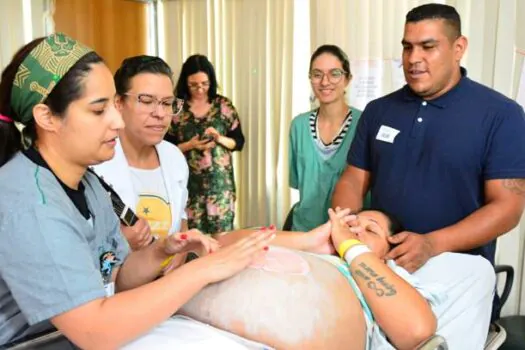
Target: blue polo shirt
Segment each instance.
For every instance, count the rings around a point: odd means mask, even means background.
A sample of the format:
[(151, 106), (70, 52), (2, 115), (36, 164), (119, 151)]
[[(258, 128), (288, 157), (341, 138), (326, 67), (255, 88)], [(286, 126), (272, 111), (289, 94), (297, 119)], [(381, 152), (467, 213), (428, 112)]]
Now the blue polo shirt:
[[(363, 113), (347, 159), (348, 164), (369, 171), (371, 176), (372, 207), (384, 210), (396, 216), (407, 230), (424, 234), (457, 223), (484, 205), (484, 181), (494, 179), (525, 178), (525, 117), (523, 109), (516, 102), (489, 88), (466, 78), (466, 71), (462, 68), (462, 77), (459, 83), (447, 93), (434, 100), (426, 101), (412, 92), (408, 86), (369, 103)], [(481, 254), (494, 264), (495, 240), (486, 245), (468, 252), (472, 254)]]

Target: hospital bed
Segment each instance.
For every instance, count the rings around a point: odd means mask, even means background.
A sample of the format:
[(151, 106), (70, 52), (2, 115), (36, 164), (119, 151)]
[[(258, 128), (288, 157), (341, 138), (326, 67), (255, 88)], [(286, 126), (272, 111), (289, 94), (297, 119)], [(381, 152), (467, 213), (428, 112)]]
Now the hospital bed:
[[(525, 349), (525, 316), (513, 316), (501, 319), (491, 324), (484, 348), (483, 350), (497, 350), (504, 344), (507, 337), (507, 333), (506, 328), (512, 329), (516, 336), (518, 345), (513, 344), (514, 347), (503, 350), (510, 350)], [(501, 307), (505, 304), (512, 288), (514, 272), (512, 266), (503, 265), (495, 266), (495, 271), (498, 277), (504, 275), (505, 281), (503, 290), (500, 295)], [(440, 350), (449, 349), (445, 339), (439, 335), (435, 335), (419, 346), (418, 350), (431, 350), (433, 349)], [(292, 230), (293, 220), (293, 210), (296, 204), (290, 209), (283, 226), (283, 231), (288, 231)]]
[[(33, 337), (17, 343), (4, 346), (0, 346), (0, 350), (76, 350), (77, 348), (57, 331), (46, 334), (40, 334)], [(504, 323), (505, 319), (500, 323), (499, 321), (493, 324), (489, 333), (484, 350), (495, 350), (500, 348), (506, 339), (507, 334), (504, 327), (501, 323)], [(509, 266), (497, 266), (495, 271), (499, 274), (506, 273), (505, 285), (501, 297), (501, 303), (504, 304), (508, 297), (513, 283), (513, 269)], [(434, 335), (418, 347), (418, 350), (447, 350), (448, 347), (445, 339), (439, 335)]]
[[(59, 332), (56, 331), (46, 334), (39, 334), (30, 339), (25, 340), (16, 344), (12, 344), (5, 346), (0, 346), (0, 350), (6, 349), (13, 350), (74, 350), (79, 349), (71, 343)], [(505, 329), (505, 325), (512, 325), (512, 318), (506, 324), (504, 319), (493, 324), (485, 345), (484, 350), (495, 350), (500, 348), (506, 339), (507, 334)], [(502, 306), (507, 299), (512, 287), (513, 279), (513, 269), (509, 266), (497, 266), (496, 270), (498, 274), (506, 273), (505, 286), (501, 294)], [(446, 339), (439, 335), (435, 335), (416, 348), (419, 350), (448, 350)], [(523, 349), (523, 347), (518, 347), (514, 348), (509, 348), (509, 350), (516, 349)]]
[[(0, 347), (0, 349), (19, 350), (75, 350), (79, 349), (70, 342), (57, 331), (50, 333), (9, 347)], [(417, 350), (447, 350), (446, 341), (438, 335), (436, 335), (425, 342), (418, 347)]]
[[(497, 349), (506, 350), (518, 350), (525, 349), (525, 316), (516, 315), (503, 317), (496, 321), (490, 331), (487, 340), (485, 350), (491, 350)], [(500, 265), (495, 267), (496, 273), (501, 277), (504, 273), (505, 279), (504, 287), (500, 297), (502, 306), (506, 301), (512, 288), (514, 277), (514, 270), (512, 266)]]
[[(77, 348), (57, 331), (45, 334), (40, 334), (16, 343), (3, 346), (0, 346), (0, 350), (76, 350)], [(507, 337), (507, 328), (514, 328), (515, 323), (520, 327), (525, 328), (525, 317), (521, 316), (514, 316), (512, 317), (506, 317), (493, 323), (487, 338), (484, 350), (493, 350), (500, 349), (504, 343)], [(501, 302), (501, 307), (505, 303), (510, 293), (513, 283), (514, 269), (510, 266), (495, 266), (496, 273), (500, 276), (505, 276), (505, 282), (503, 290), (500, 296)], [(420, 350), (448, 350), (446, 339), (441, 336), (436, 334), (421, 344), (417, 349)], [(518, 340), (522, 342), (513, 348), (508, 348), (509, 350), (518, 349), (525, 349), (525, 334), (517, 334)], [(290, 230), (292, 225), (291, 210), (284, 224), (283, 230)]]

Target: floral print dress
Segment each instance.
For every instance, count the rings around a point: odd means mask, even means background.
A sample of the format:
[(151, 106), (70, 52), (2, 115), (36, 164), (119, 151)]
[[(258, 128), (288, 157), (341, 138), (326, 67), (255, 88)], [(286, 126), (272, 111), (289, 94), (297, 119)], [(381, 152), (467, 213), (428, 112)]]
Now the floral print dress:
[[(189, 150), (185, 154), (190, 170), (188, 185), (189, 198), (187, 206), (188, 227), (198, 229), (205, 233), (212, 234), (232, 230), (233, 226), (236, 194), (232, 160), (232, 151), (217, 143), (214, 148), (202, 151), (195, 149)], [(231, 131), (237, 129), (240, 125), (238, 114), (232, 103), (228, 98), (219, 95), (212, 101), (210, 111), (204, 117), (197, 117), (189, 110), (190, 106), (185, 104), (181, 113), (174, 118), (166, 138), (170, 142), (177, 144), (187, 142), (196, 135), (204, 135), (205, 130), (209, 127), (213, 127), (222, 135), (228, 135)]]

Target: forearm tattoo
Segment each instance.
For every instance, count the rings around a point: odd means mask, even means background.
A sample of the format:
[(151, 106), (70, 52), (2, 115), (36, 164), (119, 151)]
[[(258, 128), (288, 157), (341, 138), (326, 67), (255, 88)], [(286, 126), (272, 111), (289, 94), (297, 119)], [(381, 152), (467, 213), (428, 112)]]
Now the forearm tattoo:
[(365, 264), (366, 263), (360, 262), (358, 267), (355, 271), (356, 277), (357, 277), (365, 281), (368, 288), (374, 290), (376, 295), (379, 297), (386, 297), (393, 296), (397, 294), (397, 292), (394, 285), (387, 282), (385, 276), (382, 276), (375, 272), (372, 268)]
[(503, 187), (512, 192), (516, 194), (521, 196), (525, 196), (525, 179), (504, 179), (503, 182)]

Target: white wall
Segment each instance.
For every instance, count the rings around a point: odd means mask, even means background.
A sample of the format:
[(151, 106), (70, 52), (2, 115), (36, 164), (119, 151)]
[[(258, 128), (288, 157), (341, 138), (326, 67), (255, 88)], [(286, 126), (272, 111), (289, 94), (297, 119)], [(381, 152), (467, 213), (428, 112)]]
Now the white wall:
[(48, 0), (0, 0), (0, 14), (2, 14), (2, 19), (0, 22), (0, 31), (1, 35), (0, 44), (0, 70), (2, 70), (10, 61), (15, 52), (22, 46), (33, 39), (44, 35), (51, 32), (51, 25), (49, 9), (53, 1)]

